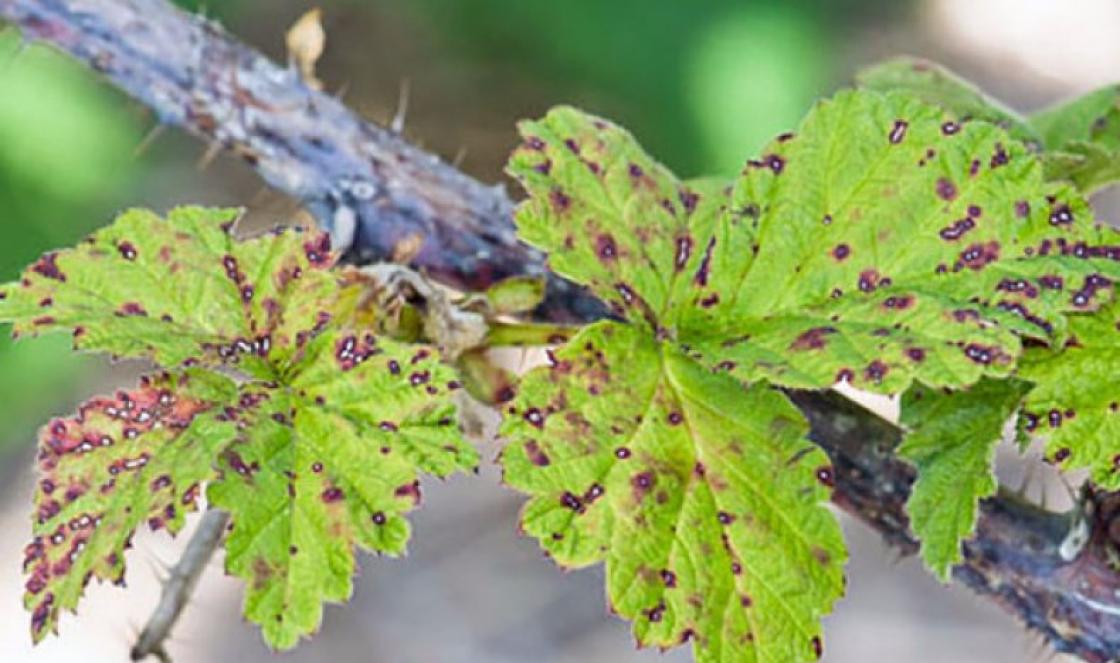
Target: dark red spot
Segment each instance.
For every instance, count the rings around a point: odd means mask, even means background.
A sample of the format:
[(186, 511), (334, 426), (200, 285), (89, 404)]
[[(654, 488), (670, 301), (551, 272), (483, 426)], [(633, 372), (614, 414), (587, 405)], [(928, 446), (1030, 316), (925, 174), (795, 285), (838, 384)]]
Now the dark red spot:
[(625, 447), (617, 447), (614, 453), (615, 457), (621, 460), (627, 459), (632, 455), (629, 449)]
[(244, 279), (244, 275), (240, 273), (236, 259), (232, 256), (228, 254), (223, 257), (222, 262), (227, 278), (228, 278), (236, 283), (240, 283)]
[(421, 497), (420, 485), (418, 481), (413, 481), (413, 482), (399, 486), (394, 490), (394, 495), (399, 498), (407, 498), (411, 499), (414, 505), (420, 503)]
[(1002, 143), (997, 142), (994, 147), (994, 151), (990, 161), (990, 167), (993, 169), (1005, 165), (1009, 162), (1010, 158)]
[(1066, 448), (1059, 448), (1055, 453), (1053, 457), (1054, 462), (1061, 463), (1067, 459), (1071, 454), (1070, 449)]
[(939, 231), (939, 236), (946, 241), (954, 241), (958, 239), (976, 226), (975, 221), (970, 217), (965, 217), (953, 223)]
[(823, 648), (821, 640), (819, 636), (814, 636), (811, 640), (811, 645), (815, 658), (820, 659), (823, 655)]
[(885, 363), (880, 360), (874, 360), (864, 369), (864, 378), (879, 385), (885, 375), (889, 372), (889, 368)]
[(889, 296), (884, 300), (883, 305), (885, 308), (899, 310), (904, 310), (910, 307), (914, 303), (914, 298), (910, 295), (901, 295), (899, 296)]
[(1049, 221), (1051, 225), (1056, 226), (1070, 225), (1074, 220), (1074, 216), (1068, 205), (1062, 204), (1051, 209)]
[(677, 271), (679, 271), (685, 267), (689, 259), (693, 243), (692, 237), (687, 236), (676, 238), (676, 251), (674, 264)]
[(1028, 202), (1024, 200), (1020, 200), (1015, 203), (1014, 207), (1015, 215), (1019, 218), (1025, 218), (1029, 215), (1030, 211), (1030, 206)]
[(553, 189), (549, 195), (550, 202), (554, 210), (559, 213), (567, 211), (571, 204), (571, 199), (564, 193), (558, 189)]
[(909, 359), (915, 362), (920, 362), (924, 360), (925, 356), (925, 349), (915, 347), (911, 347), (906, 350), (906, 354)]
[(785, 163), (784, 159), (776, 154), (773, 154), (766, 157), (766, 164), (776, 176), (783, 171)]
[(582, 513), (585, 511), (585, 507), (581, 499), (572, 493), (567, 491), (565, 491), (561, 496), (560, 501), (563, 506), (577, 513)]
[(790, 350), (800, 351), (813, 350), (824, 348), (828, 342), (828, 336), (838, 332), (835, 327), (815, 327), (800, 334), (789, 346)]
[(380, 511), (373, 513), (371, 519), (373, 523), (378, 526), (384, 525), (386, 521), (386, 517), (384, 513)]
[(304, 252), (309, 262), (312, 266), (319, 267), (324, 267), (328, 265), (330, 261), (330, 237), (325, 233), (320, 233), (317, 238), (305, 243), (304, 244)]
[(822, 484), (830, 488), (834, 487), (834, 475), (832, 467), (828, 466), (824, 466), (817, 469), (815, 474), (818, 481)]
[(709, 239), (703, 258), (694, 278), (694, 282), (703, 287), (707, 285), (709, 275), (711, 258), (715, 244), (715, 237)]
[(649, 471), (644, 471), (632, 476), (631, 483), (634, 497), (636, 501), (641, 501), (647, 493), (651, 490), (655, 483), (655, 477), (653, 473)]
[(329, 487), (322, 492), (321, 497), (323, 502), (328, 504), (340, 501), (345, 497), (344, 491), (337, 487)]
[(963, 265), (975, 271), (982, 269), (987, 265), (999, 259), (1000, 245), (995, 241), (991, 241), (984, 244), (977, 243), (970, 246), (960, 253), (960, 260)]
[(137, 257), (137, 251), (134, 245), (126, 241), (121, 241), (117, 247), (120, 254), (124, 259), (131, 261)]
[(832, 251), (832, 256), (838, 261), (844, 261), (850, 254), (850, 248), (848, 244), (842, 243), (835, 246)]
[(952, 121), (945, 121), (941, 126), (941, 131), (944, 135), (949, 136), (953, 135), (959, 132), (961, 126), (957, 123)]
[(876, 270), (872, 269), (861, 271), (858, 281), (858, 286), (859, 290), (866, 293), (874, 291), (880, 285), (880, 275)]
[(669, 424), (674, 426), (678, 425), (683, 421), (683, 417), (681, 413), (674, 411), (669, 414), (667, 418)]
[(660, 573), (661, 579), (667, 588), (675, 588), (677, 585), (677, 581), (675, 573), (667, 569), (663, 569)]
[(540, 409), (534, 407), (529, 409), (524, 413), (523, 417), (529, 424), (539, 429), (542, 429), (544, 424), (544, 417)]
[(51, 252), (42, 256), (32, 267), (32, 271), (39, 274), (43, 277), (64, 282), (66, 281), (66, 277), (59, 269), (57, 263), (58, 254), (55, 252)]
[(893, 125), (888, 137), (891, 144), (897, 144), (901, 143), (905, 136), (907, 130), (908, 122), (900, 119), (894, 121)]
[(596, 241), (596, 252), (600, 259), (605, 262), (614, 261), (617, 257), (617, 247), (614, 238), (610, 235), (599, 235)]
[(541, 449), (539, 443), (535, 440), (530, 440), (525, 443), (524, 448), (527, 456), (531, 463), (537, 466), (543, 467), (550, 465), (550, 459), (546, 452)]
[(127, 302), (120, 307), (118, 314), (122, 316), (146, 316), (147, 312), (139, 303), (133, 302)]
[(938, 179), (936, 186), (936, 192), (939, 197), (947, 201), (951, 201), (956, 198), (957, 192), (956, 186), (948, 179), (943, 177)]

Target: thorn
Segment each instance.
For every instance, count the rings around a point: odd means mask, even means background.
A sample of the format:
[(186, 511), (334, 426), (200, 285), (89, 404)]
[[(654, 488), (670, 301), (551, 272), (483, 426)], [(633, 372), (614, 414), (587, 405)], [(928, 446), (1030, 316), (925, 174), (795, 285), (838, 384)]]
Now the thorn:
[(1019, 486), (1015, 491), (1016, 495), (1022, 499), (1026, 499), (1027, 492), (1029, 488), (1030, 483), (1034, 478), (1034, 476), (1037, 465), (1033, 459), (1029, 459), (1026, 464), (1022, 478)]
[(397, 110), (389, 125), (391, 131), (398, 134), (402, 134), (404, 129), (405, 121), (408, 110), (410, 93), (410, 80), (407, 78), (402, 78), (400, 85), (400, 90)]
[(349, 91), (351, 85), (349, 81), (346, 81), (339, 87), (334, 96), (338, 101), (342, 102)]
[(209, 166), (222, 150), (222, 146), (217, 142), (211, 142), (196, 164), (196, 169), (200, 171), (204, 170)]
[(163, 134), (166, 129), (166, 125), (162, 123), (158, 123), (153, 126), (137, 145), (133, 152), (133, 157), (138, 159), (143, 156), (154, 142)]
[(454, 158), (452, 162), (452, 166), (457, 169), (460, 168), (467, 155), (468, 149), (466, 144), (459, 149)]
[(1081, 504), (1081, 499), (1078, 492), (1063, 473), (1059, 471), (1055, 474), (1066, 491), (1072, 503), (1076, 505)]

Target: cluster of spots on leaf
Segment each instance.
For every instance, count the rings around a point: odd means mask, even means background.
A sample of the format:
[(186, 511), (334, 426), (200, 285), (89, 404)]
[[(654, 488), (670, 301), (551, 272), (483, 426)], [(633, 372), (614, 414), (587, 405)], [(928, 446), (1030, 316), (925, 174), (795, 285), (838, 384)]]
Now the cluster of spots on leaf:
[[(116, 491), (118, 482), (129, 481), (149, 464), (150, 451), (125, 451), (133, 441), (158, 430), (177, 431), (185, 429), (209, 404), (171, 393), (168, 377), (144, 378), (139, 388), (89, 400), (81, 406), (74, 417), (53, 419), (41, 431), (37, 462), (42, 475), (36, 494), (36, 536), (25, 549), (24, 568), (29, 577), (25, 586), (32, 603), (32, 629), (37, 638), (56, 620), (58, 607), (51, 586), (67, 577), (105, 516), (101, 511), (76, 511), (78, 502), (94, 490), (99, 501)], [(176, 487), (168, 474), (161, 474), (145, 481), (144, 488), (157, 498), (146, 521), (155, 530), (178, 517), (177, 503), (192, 510), (199, 493), (198, 485)], [(89, 560), (82, 585), (88, 582), (94, 571), (117, 582), (123, 577), (123, 564), (115, 552), (106, 560)]]

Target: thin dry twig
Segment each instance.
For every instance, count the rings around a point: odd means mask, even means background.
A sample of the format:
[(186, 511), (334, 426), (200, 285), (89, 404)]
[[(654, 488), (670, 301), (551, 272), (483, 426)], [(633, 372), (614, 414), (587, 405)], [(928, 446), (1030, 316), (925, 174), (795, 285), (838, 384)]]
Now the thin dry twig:
[(152, 656), (164, 662), (171, 660), (164, 646), (189, 599), (200, 576), (207, 567), (221, 540), (230, 519), (228, 512), (211, 508), (205, 513), (176, 565), (171, 569), (163, 586), (160, 600), (130, 651), (132, 661), (140, 661)]

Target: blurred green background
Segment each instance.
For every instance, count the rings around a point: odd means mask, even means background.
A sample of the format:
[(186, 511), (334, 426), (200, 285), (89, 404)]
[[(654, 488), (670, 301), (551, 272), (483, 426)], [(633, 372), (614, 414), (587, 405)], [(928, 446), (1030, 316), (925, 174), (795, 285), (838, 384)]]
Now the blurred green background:
[[(684, 176), (733, 173), (772, 136), (793, 128), (815, 99), (846, 83), (860, 66), (902, 52), (939, 59), (1022, 110), (1120, 78), (1120, 3), (1109, 0), (799, 0), (321, 0), (329, 42), (317, 72), (328, 88), (371, 119), (384, 123), (394, 115), (403, 80), (410, 89), (405, 135), (488, 183), (502, 181), (501, 167), (515, 140), (514, 122), (558, 103), (573, 103), (626, 125), (652, 153)], [(379, 586), (360, 588), (353, 606), (329, 612), (324, 634), (287, 658), (302, 661), (653, 661), (658, 654), (632, 652), (624, 625), (603, 615), (601, 581), (593, 572), (562, 577), (512, 531), (520, 501), (487, 475), (481, 481), (433, 485), (417, 523), (417, 542), (407, 563), (369, 566)], [(42, 47), (25, 48), (11, 31), (0, 34), (0, 279), (8, 281), (46, 249), (69, 245), (125, 207), (142, 204), (160, 210), (181, 203), (244, 205), (263, 223), (287, 219), (300, 212), (298, 203), (266, 189), (246, 166), (225, 156), (199, 169), (205, 147), (171, 130), (148, 141), (155, 119), (82, 68)], [(135, 558), (164, 563), (149, 547), (133, 557), (129, 593), (98, 589), (79, 620), (63, 623), (63, 637), (30, 654), (19, 606), (18, 550), (26, 528), (35, 428), (50, 414), (68, 411), (83, 395), (128, 382), (136, 367), (112, 368), (103, 360), (72, 356), (65, 337), (12, 343), (0, 336), (0, 521), (18, 529), (0, 562), (0, 660), (121, 661), (137, 624), (158, 591)], [(828, 661), (1022, 661), (1032, 646), (1020, 627), (970, 595), (944, 593), (914, 564), (887, 573), (887, 555), (867, 530), (848, 527), (853, 548), (852, 595), (829, 625)], [(191, 661), (273, 660), (236, 616), (238, 587), (213, 572), (174, 646)], [(282, 62), (285, 29), (313, 4), (291, 0), (181, 0), (179, 4), (218, 19), (234, 33)]]

